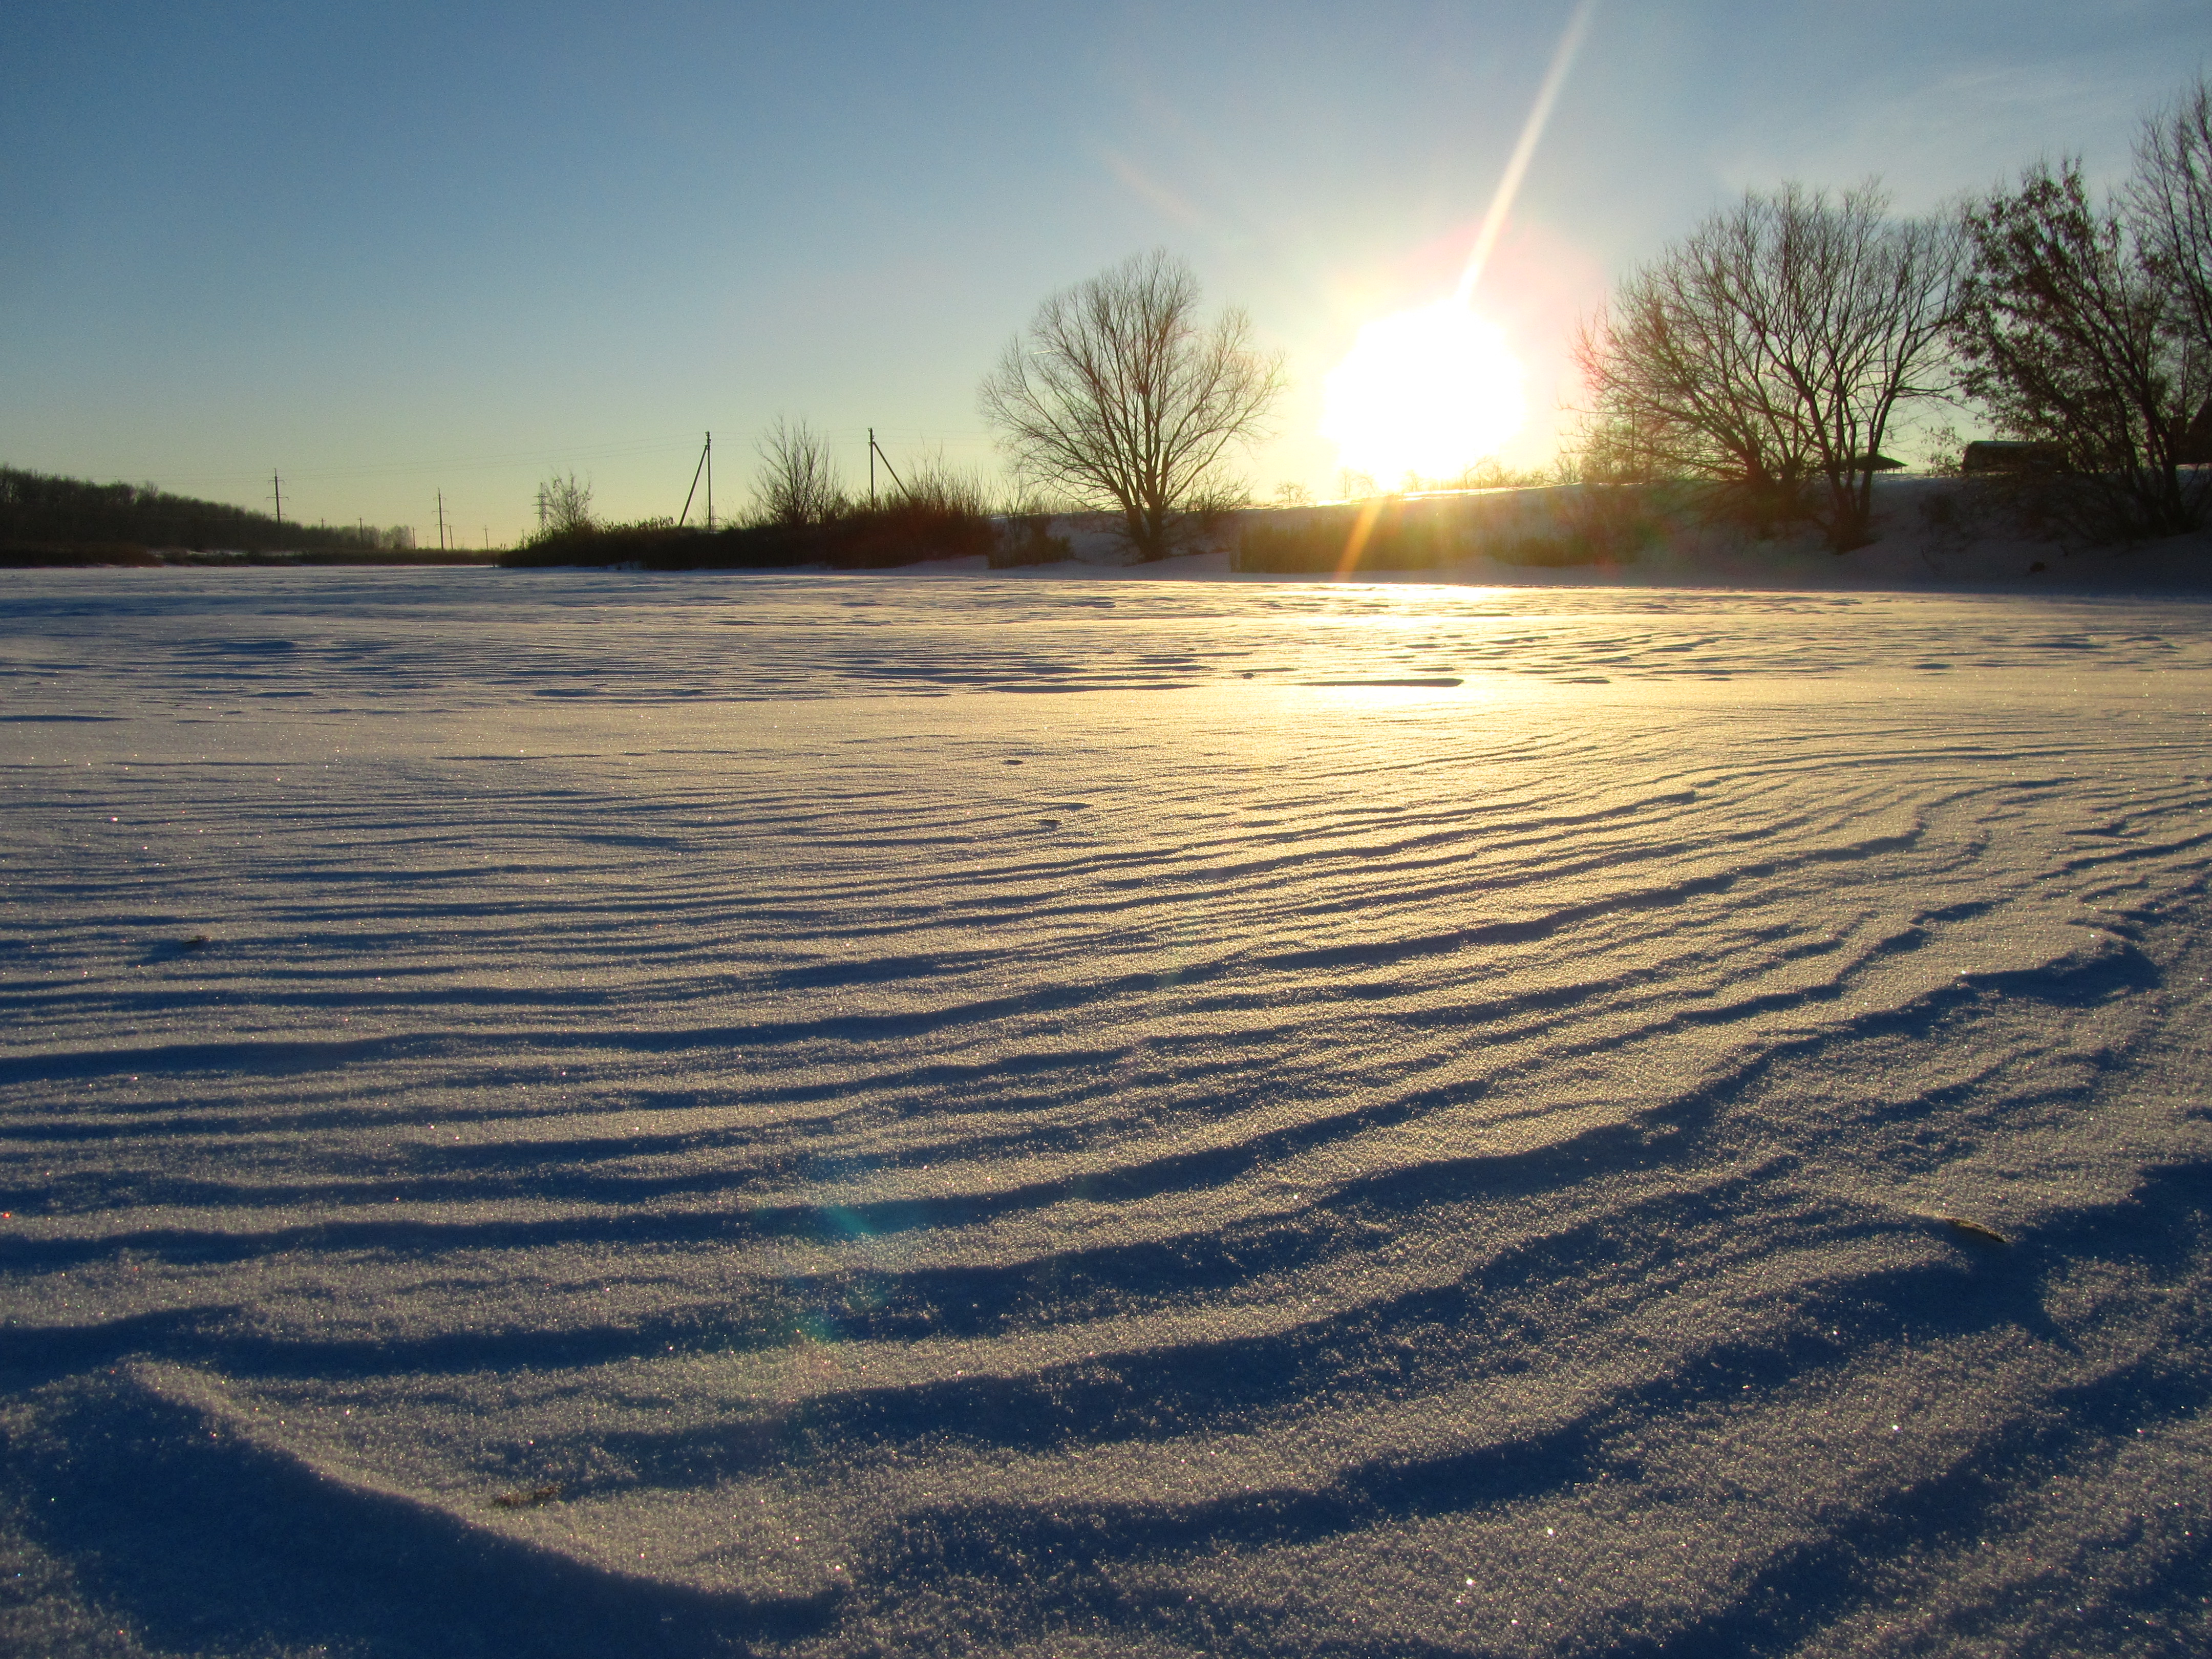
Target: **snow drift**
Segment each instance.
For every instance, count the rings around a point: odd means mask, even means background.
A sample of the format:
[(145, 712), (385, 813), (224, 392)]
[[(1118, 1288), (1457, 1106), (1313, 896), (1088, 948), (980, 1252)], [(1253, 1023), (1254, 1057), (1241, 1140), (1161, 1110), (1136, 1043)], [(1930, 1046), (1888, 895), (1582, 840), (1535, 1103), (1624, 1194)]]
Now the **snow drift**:
[(0, 1454), (13, 1573), (0, 1638), (26, 1652), (1639, 1654), (2191, 1650), (2206, 1639), (2212, 1460), (2205, 1038), (2212, 607), (2196, 600), (799, 576), (473, 572), (44, 572), (15, 580), (0, 640), (5, 921), (0, 927)]

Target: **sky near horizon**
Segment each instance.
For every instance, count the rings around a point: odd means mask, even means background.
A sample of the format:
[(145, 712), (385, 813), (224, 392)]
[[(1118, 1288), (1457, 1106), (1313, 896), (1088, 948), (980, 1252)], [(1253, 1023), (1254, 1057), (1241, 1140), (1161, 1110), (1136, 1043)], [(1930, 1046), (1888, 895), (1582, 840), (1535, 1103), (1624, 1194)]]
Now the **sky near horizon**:
[[(536, 482), (559, 469), (589, 478), (600, 511), (623, 519), (678, 510), (706, 428), (715, 432), (717, 512), (741, 507), (757, 434), (779, 415), (806, 418), (835, 441), (849, 484), (866, 489), (867, 427), (898, 466), (929, 456), (995, 467), (975, 384), (1044, 296), (1153, 246), (1188, 258), (1214, 307), (1236, 302), (1286, 361), (1291, 387), (1247, 474), (1261, 496), (1285, 481), (1334, 495), (1340, 459), (1319, 433), (1322, 381), (1364, 324), (1449, 294), (1573, 9), (1562, 3), (879, 8), (648, 4), (624, 7), (29, 5), (12, 18), (0, 78), (0, 462), (263, 507), (281, 470), (288, 518), (411, 525), (431, 544), (439, 489), (462, 541), (505, 543), (530, 527)], [(1566, 339), (1614, 277), (1746, 187), (1881, 179), (1907, 211), (1998, 183), (2039, 155), (2081, 154), (2094, 178), (2118, 179), (2142, 118), (2203, 70), (2212, 33), (2201, 0), (1820, 8), (1600, 0), (1474, 301), (1524, 364), (1530, 422), (1503, 455), (1518, 465), (1547, 459), (1574, 388)]]

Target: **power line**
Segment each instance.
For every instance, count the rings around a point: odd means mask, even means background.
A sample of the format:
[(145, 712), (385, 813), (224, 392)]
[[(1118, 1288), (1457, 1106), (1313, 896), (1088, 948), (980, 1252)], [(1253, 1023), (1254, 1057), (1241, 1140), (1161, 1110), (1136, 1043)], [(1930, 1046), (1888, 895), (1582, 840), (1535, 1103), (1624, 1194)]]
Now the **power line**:
[[(472, 456), (295, 471), (295, 478), (318, 481), (452, 471), (467, 471), (550, 465), (556, 461), (623, 459), (665, 453), (688, 445), (688, 440), (659, 437), (577, 447), (551, 446)], [(160, 485), (233, 482), (252, 476), (226, 471), (161, 475), (147, 481)]]
[[(380, 463), (295, 471), (295, 482), (333, 482), (394, 478), (431, 473), (511, 471), (586, 460), (614, 460), (665, 454), (687, 441), (656, 436), (575, 447), (545, 446), (453, 458)], [(959, 452), (988, 448), (991, 434), (980, 432), (858, 427), (828, 429), (823, 434), (833, 441), (869, 446), (872, 459), (880, 456), (890, 465), (881, 446), (885, 440), (914, 446), (933, 445)], [(234, 483), (254, 475), (212, 471), (161, 475), (143, 481), (165, 489)], [(711, 436), (695, 471), (694, 488), (706, 485), (709, 520), (713, 520)], [(272, 472), (270, 498), (282, 520), (281, 477)]]

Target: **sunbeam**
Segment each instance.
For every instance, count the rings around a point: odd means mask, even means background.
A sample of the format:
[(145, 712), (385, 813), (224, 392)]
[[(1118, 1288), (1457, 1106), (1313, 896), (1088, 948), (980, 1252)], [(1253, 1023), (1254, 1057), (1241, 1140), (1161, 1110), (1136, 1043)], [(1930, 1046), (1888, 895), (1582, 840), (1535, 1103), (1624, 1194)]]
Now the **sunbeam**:
[(1598, 0), (1582, 0), (1571, 16), (1486, 215), (1455, 293), (1462, 306), (1469, 302), (1516, 197), (1527, 170), (1595, 13)]
[(1362, 325), (1350, 351), (1325, 379), (1322, 434), (1336, 446), (1340, 465), (1389, 483), (1404, 475), (1441, 479), (1462, 473), (1517, 435), (1527, 418), (1522, 368), (1496, 326), (1474, 312), (1472, 299), (1594, 14), (1596, 0), (1581, 0), (1568, 21), (1494, 193), (1453, 295), (1441, 301)]

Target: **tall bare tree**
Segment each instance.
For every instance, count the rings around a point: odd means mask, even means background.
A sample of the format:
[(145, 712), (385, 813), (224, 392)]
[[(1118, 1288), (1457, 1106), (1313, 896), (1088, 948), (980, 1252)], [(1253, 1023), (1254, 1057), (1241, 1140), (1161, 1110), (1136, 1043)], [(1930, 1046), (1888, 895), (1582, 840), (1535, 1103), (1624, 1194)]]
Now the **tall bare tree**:
[(1576, 353), (1594, 399), (1594, 425), (1636, 470), (1716, 480), (1729, 486), (1762, 518), (1808, 511), (1838, 552), (1865, 542), (1881, 448), (1902, 404), (1948, 390), (1947, 340), (1963, 264), (1963, 243), (1956, 221), (1893, 219), (1885, 194), (1870, 184), (1835, 198), (1791, 183), (1768, 195), (1751, 193), (1622, 282), (1604, 315), (1581, 332)]
[(1737, 300), (1736, 265), (1741, 215), (1710, 219), (1683, 242), (1634, 270), (1617, 287), (1604, 313), (1581, 329), (1574, 350), (1593, 400), (1592, 432), (1603, 437), (1607, 468), (1626, 477), (1683, 477), (1719, 481), (1760, 508), (1794, 498), (1809, 468), (1803, 436), (1785, 416), (1785, 399), (1750, 317)]
[(789, 526), (814, 526), (840, 517), (850, 505), (827, 441), (803, 419), (790, 421), (780, 416), (755, 446), (762, 465), (752, 488), (760, 514), (768, 522)]
[(2180, 306), (2180, 324), (2193, 337), (2196, 349), (2212, 355), (2212, 87), (2202, 77), (2170, 106), (2148, 121), (2136, 145), (2137, 168), (2125, 191), (2128, 208), (2137, 228), (2146, 264), (2156, 278), (2166, 284)]
[(2087, 538), (2120, 538), (2179, 533), (2197, 523), (2206, 501), (2206, 480), (2184, 470), (2191, 427), (2212, 386), (2212, 359), (2193, 328), (2179, 272), (2162, 264), (2158, 219), (2141, 220), (2127, 196), (2101, 206), (2093, 202), (2076, 161), (2030, 167), (2018, 189), (1978, 205), (1967, 217), (1975, 259), (1958, 331), (1967, 387), (2009, 435), (2050, 444), (2063, 456), (2068, 477), (2050, 495), (2063, 520)]
[[(2212, 86), (2202, 76), (2172, 105), (2148, 121), (2136, 145), (2137, 167), (2127, 191), (2130, 215), (2138, 228), (2148, 268), (2172, 293), (2178, 305), (2177, 325), (2198, 357), (2212, 357)], [(2179, 460), (2193, 465), (2212, 464), (2212, 391), (2197, 408), (2179, 447)]]
[(1185, 262), (1155, 250), (1048, 299), (979, 388), (979, 405), (1024, 485), (1121, 511), (1129, 544), (1146, 560), (1165, 556), (1179, 516), (1227, 499), (1233, 492), (1225, 462), (1231, 447), (1264, 436), (1267, 415), (1285, 384), (1280, 358), (1255, 349), (1246, 313), (1232, 307), (1209, 325), (1199, 319), (1199, 283)]

